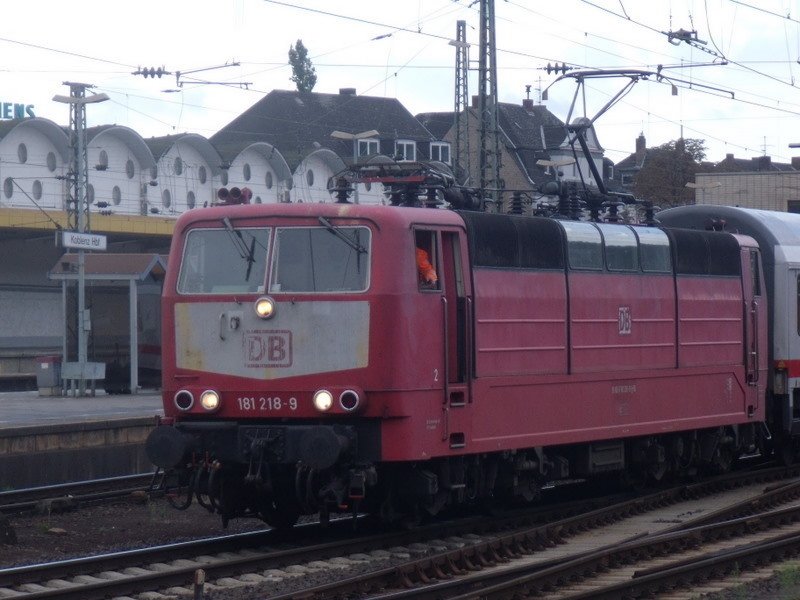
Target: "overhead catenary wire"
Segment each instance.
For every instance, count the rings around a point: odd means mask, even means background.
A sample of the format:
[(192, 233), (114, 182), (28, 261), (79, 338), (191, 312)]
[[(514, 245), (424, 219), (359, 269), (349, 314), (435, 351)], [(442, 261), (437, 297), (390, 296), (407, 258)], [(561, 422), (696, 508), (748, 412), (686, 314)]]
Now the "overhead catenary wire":
[[(139, 114), (151, 120), (155, 123), (164, 124), (175, 129), (175, 121), (171, 121), (168, 119), (162, 119), (158, 118), (157, 113), (153, 111), (143, 110), (139, 110), (123, 103), (118, 103), (118, 105), (122, 106), (134, 113)], [(229, 112), (233, 114), (238, 114), (239, 111), (229, 111), (227, 106), (199, 106), (195, 103), (188, 103), (177, 102), (173, 104), (176, 108), (182, 106), (188, 109), (204, 110), (211, 114), (211, 113), (218, 114), (221, 112)], [(414, 26), (408, 26), (403, 28), (410, 35), (427, 35), (429, 34), (436, 35), (438, 34), (427, 30), (427, 26), (423, 19), (417, 18)], [(390, 67), (393, 71), (401, 67), (406, 70), (415, 69), (431, 68), (430, 66), (413, 64), (414, 60), (412, 60), (403, 64), (398, 60), (398, 66), (393, 65)], [(629, 14), (625, 9), (625, 5), (620, 1), (617, 12), (630, 20)], [(461, 9), (465, 7), (469, 8), (469, 2), (455, 2), (451, 5), (457, 9)], [(761, 107), (771, 109), (772, 107), (766, 104), (760, 105), (758, 103), (751, 100), (750, 104), (754, 107)], [(272, 90), (269, 89), (254, 89), (252, 93), (265, 94)], [(780, 106), (784, 109), (788, 107), (791, 108), (791, 104), (787, 103), (784, 99), (780, 99)], [(588, 31), (590, 32), (584, 32), (589, 36), (594, 36), (600, 39), (611, 39)], [(449, 39), (453, 36), (445, 35), (440, 35), (439, 39)], [(597, 48), (598, 44), (592, 45), (588, 45), (600, 52), (603, 48)], [(646, 107), (639, 106), (638, 109), (644, 112), (648, 112)], [(367, 90), (374, 89), (376, 85), (380, 85), (380, 83), (376, 84), (372, 84)], [(275, 68), (288, 68), (285, 63)], [(205, 132), (213, 132), (217, 129), (209, 128)], [(386, 68), (385, 64), (374, 67), (377, 68)], [(396, 76), (396, 73), (389, 74), (389, 78)], [(691, 119), (683, 119), (684, 122), (691, 122)], [(282, 2), (281, 4), (292, 6), (287, 2)], [(438, 14), (444, 13), (445, 9), (441, 9)], [(639, 48), (638, 46), (630, 45), (631, 48)], [(380, 81), (382, 82), (388, 79), (383, 77)], [(379, 25), (386, 26), (386, 23), (379, 23)], [(766, 96), (759, 96), (757, 97), (766, 99)], [(740, 61), (744, 64), (747, 64), (747, 61)], [(523, 56), (527, 53), (518, 53)], [(516, 67), (507, 67), (510, 69), (514, 69)], [(348, 18), (345, 14), (342, 18)], [(549, 60), (555, 60), (552, 56)], [(499, 53), (504, 50), (499, 49)], [(320, 55), (321, 56), (329, 53), (325, 53)], [(203, 131), (202, 126), (199, 130)], [(608, 56), (613, 56), (613, 54), (609, 54)], [(515, 4), (519, 7), (519, 3)], [(164, 102), (167, 100), (162, 100), (160, 101)], [(71, 54), (78, 54), (76, 53), (68, 53)], [(626, 57), (622, 56), (623, 60)], [(777, 99), (774, 100), (777, 104)], [(510, 4), (514, 5), (512, 1)], [(189, 96), (182, 96), (182, 98)], [(595, 50), (591, 50), (593, 53)], [(546, 60), (544, 57), (542, 60)], [(395, 27), (395, 29), (400, 30)]]

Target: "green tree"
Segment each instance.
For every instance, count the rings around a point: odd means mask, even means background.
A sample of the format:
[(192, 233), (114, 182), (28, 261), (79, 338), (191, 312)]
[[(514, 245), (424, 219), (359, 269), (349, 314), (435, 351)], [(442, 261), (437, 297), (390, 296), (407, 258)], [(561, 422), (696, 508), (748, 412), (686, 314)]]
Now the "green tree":
[(289, 62), (292, 68), (293, 75), (290, 80), (295, 83), (298, 91), (303, 92), (311, 92), (316, 84), (317, 78), (315, 70), (308, 56), (308, 51), (299, 38), (294, 46), (290, 46), (288, 54)]
[(664, 208), (692, 203), (694, 199), (693, 190), (685, 187), (686, 183), (694, 180), (694, 176), (701, 168), (701, 161), (706, 157), (704, 140), (680, 138), (647, 150), (646, 158), (641, 169), (634, 178), (633, 190), (636, 196), (644, 200), (649, 200), (655, 205)]

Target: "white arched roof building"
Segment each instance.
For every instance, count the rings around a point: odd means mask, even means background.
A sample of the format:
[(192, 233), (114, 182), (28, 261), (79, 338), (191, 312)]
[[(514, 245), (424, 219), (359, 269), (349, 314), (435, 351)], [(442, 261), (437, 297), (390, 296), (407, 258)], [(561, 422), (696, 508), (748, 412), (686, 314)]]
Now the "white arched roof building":
[(333, 201), (329, 192), (329, 184), (334, 176), (347, 167), (341, 158), (331, 150), (324, 148), (319, 148), (310, 153), (299, 163), (292, 176), (293, 183), (291, 195), (292, 202), (329, 202)]
[(211, 204), (215, 197), (215, 190), (221, 183), (226, 173), (221, 169), (222, 161), (218, 152), (205, 137), (195, 134), (181, 134), (144, 140), (156, 159), (156, 165), (150, 172), (150, 184), (143, 188), (147, 190), (145, 200), (149, 213), (170, 216), (176, 216), (190, 209)]
[(47, 119), (35, 117), (27, 119), (0, 122), (0, 180), (2, 187), (0, 194), (0, 206), (63, 210), (67, 190), (64, 178), (70, 158), (69, 139), (64, 130), (53, 122)]
[(251, 203), (269, 203), (284, 202), (289, 200), (288, 193), (292, 186), (292, 175), (284, 156), (273, 146), (267, 142), (243, 143), (241, 149), (232, 148), (229, 144), (227, 151), (236, 153), (231, 159), (227, 169), (227, 187), (249, 188), (252, 193)]
[(88, 187), (87, 191), (88, 201), (93, 210), (107, 211), (116, 214), (142, 214), (147, 210), (143, 202), (143, 192), (150, 179), (150, 171), (155, 165), (153, 154), (140, 135), (130, 128), (115, 125), (97, 127), (87, 130)]

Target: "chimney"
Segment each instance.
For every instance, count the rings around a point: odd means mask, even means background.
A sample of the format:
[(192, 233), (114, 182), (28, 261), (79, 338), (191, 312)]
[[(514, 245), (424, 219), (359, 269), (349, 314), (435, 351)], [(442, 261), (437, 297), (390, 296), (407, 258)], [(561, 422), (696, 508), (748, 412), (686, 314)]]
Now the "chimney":
[(771, 156), (760, 156), (758, 157), (753, 157), (751, 160), (754, 165), (756, 171), (763, 171), (770, 170), (771, 166)]
[(525, 110), (529, 112), (533, 111), (534, 105), (534, 103), (532, 99), (528, 98), (522, 100), (522, 105)]
[(725, 160), (728, 161), (733, 161), (734, 159), (734, 154), (732, 153), (727, 153), (726, 156)]
[(791, 160), (791, 166), (796, 170), (800, 170), (800, 157), (792, 157)]
[(351, 96), (355, 96), (356, 94), (356, 88), (352, 87), (349, 87), (345, 88), (341, 88), (339, 89), (339, 93), (340, 95)]
[(635, 151), (636, 163), (637, 165), (641, 165), (643, 163), (646, 151), (646, 139), (642, 132), (636, 139), (636, 153)]

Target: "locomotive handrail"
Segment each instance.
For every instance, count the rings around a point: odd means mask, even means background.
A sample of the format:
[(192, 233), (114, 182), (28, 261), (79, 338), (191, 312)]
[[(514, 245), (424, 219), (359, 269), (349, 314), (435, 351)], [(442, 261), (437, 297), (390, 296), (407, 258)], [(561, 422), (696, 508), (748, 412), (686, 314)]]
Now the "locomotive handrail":
[(753, 299), (751, 306), (751, 313), (753, 337), (751, 344), (750, 358), (752, 361), (752, 366), (749, 381), (749, 385), (756, 385), (760, 378), (758, 349), (759, 331), (757, 304), (757, 300)]
[(473, 324), (473, 314), (472, 298), (466, 295), (465, 300), (465, 336), (466, 340), (465, 367), (465, 378), (467, 382), (468, 403), (472, 403), (473, 399), (472, 393), (473, 379)]
[(444, 424), (442, 441), (446, 441), (449, 436), (449, 420), (448, 416), (449, 406), (449, 384), (450, 380), (449, 375), (449, 342), (448, 313), (448, 302), (446, 297), (442, 294), (441, 299), (442, 303), (443, 325), (443, 356), (444, 362), (442, 371), (443, 377), (443, 386), (444, 394), (443, 398)]

